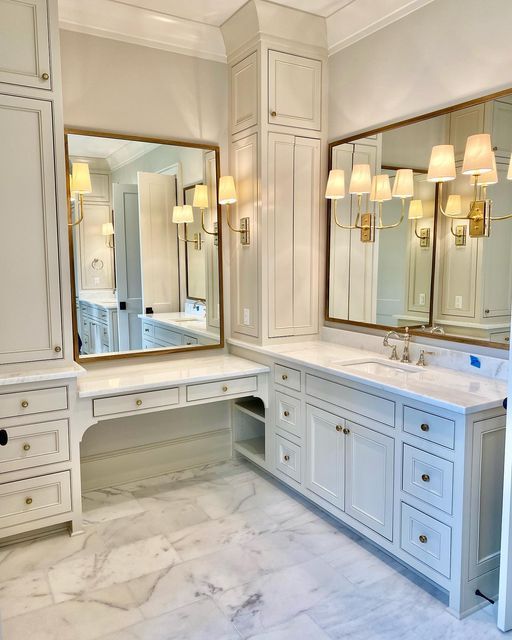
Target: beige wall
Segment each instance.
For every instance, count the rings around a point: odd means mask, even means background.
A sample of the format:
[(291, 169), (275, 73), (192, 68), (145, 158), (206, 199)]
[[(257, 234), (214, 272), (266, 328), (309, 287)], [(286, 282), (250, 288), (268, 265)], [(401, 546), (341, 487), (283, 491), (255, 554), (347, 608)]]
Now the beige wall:
[(434, 110), (512, 86), (512, 48), (510, 44), (510, 27), (512, 23), (512, 2), (508, 0), (436, 0), (421, 9), (332, 56), (329, 60), (329, 140), (335, 139), (376, 126)]

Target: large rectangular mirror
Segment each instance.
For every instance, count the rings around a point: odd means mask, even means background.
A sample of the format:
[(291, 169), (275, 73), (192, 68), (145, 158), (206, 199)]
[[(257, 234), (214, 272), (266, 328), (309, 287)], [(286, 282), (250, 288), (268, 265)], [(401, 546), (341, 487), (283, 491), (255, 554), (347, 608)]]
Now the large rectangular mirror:
[(75, 322), (75, 356), (78, 361), (146, 353), (153, 350), (160, 352), (217, 347), (223, 344), (221, 272), (221, 228), (219, 224), (217, 194), (219, 151), (217, 147), (96, 132), (66, 129), (66, 139), (70, 205), (69, 210), (70, 243), (72, 255)]
[(510, 337), (510, 312), (512, 296), (512, 167), (512, 93), (504, 92), (486, 99), (473, 101), (350, 139), (337, 141), (330, 145), (330, 176), (326, 192), (329, 203), (329, 251), (326, 320), (388, 328), (410, 326), (417, 332), (430, 332), (441, 338), (507, 348)]

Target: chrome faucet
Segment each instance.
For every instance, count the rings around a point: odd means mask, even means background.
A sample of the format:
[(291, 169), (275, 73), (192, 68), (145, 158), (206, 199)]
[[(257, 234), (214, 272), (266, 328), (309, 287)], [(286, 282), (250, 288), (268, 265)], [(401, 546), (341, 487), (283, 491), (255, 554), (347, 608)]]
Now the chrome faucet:
[(389, 339), (394, 338), (399, 340), (403, 340), (404, 346), (401, 361), (403, 363), (409, 363), (410, 359), (409, 355), (410, 339), (409, 328), (405, 326), (405, 331), (403, 335), (393, 330), (387, 333), (383, 341), (383, 345), (387, 347), (392, 347), (392, 352), (390, 358), (392, 360), (399, 360), (396, 345), (389, 345)]

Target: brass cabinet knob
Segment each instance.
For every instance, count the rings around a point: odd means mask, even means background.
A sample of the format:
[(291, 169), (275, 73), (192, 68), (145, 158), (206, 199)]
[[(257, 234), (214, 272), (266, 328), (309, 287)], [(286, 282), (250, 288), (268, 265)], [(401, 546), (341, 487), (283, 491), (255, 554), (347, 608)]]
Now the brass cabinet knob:
[(229, 386), (225, 385), (222, 387), (222, 391), (224, 392), (227, 392), (228, 391), (228, 387)]
[(275, 117), (274, 118), (277, 116), (277, 112), (274, 110), (273, 109), (270, 113), (271, 117)]
[(338, 432), (342, 432), (343, 430), (343, 426), (338, 424), (337, 426), (336, 424), (336, 431)]
[(29, 402), (25, 400), (24, 399), (21, 403), (22, 408), (27, 408), (29, 406)]
[(29, 451), (31, 449), (31, 445), (29, 443), (25, 443), (23, 446), (23, 450), (25, 451)]
[(142, 400), (141, 399), (137, 399), (136, 401), (136, 405), (139, 406), (143, 405), (142, 404)]
[(55, 346), (54, 350), (56, 353), (60, 353), (62, 350), (62, 349), (59, 345)]
[(350, 434), (350, 429), (349, 429), (345, 427), (343, 430), (344, 435), (346, 435)]
[(421, 423), (420, 429), (424, 432), (428, 432), (429, 430), (429, 425), (425, 423), (423, 423), (422, 425)]
[(284, 461), (287, 462), (290, 460), (290, 456), (287, 454), (285, 455), (284, 456)]
[(31, 497), (27, 497), (25, 500), (25, 504), (27, 505), (31, 505), (33, 501)]
[(289, 417), (290, 414), (289, 411), (285, 410), (283, 413), (283, 414), (285, 417)]
[(419, 536), (419, 539), (420, 543), (424, 544), (427, 543), (428, 539), (427, 536), (422, 534), (422, 535)]
[(288, 378), (287, 374), (282, 374), (282, 376), (281, 376), (283, 381), (286, 381)]
[(48, 73), (47, 72), (43, 72), (45, 73), (42, 73), (41, 78), (45, 81), (49, 80), (49, 76), (50, 77)]
[(421, 478), (423, 482), (429, 482), (430, 480), (430, 476), (427, 474), (422, 474)]

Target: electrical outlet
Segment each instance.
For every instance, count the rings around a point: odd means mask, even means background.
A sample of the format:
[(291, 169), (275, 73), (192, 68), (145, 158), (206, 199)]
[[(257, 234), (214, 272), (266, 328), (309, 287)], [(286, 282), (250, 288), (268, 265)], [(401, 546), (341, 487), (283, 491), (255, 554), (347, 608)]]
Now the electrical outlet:
[(426, 301), (426, 297), (425, 293), (420, 293), (419, 296), (419, 305), (421, 306), (425, 306)]
[(455, 308), (458, 309), (462, 309), (463, 307), (463, 300), (462, 296), (455, 296)]
[(248, 308), (244, 308), (243, 313), (243, 322), (246, 326), (250, 325), (250, 311)]
[(94, 277), (94, 283), (95, 285), (99, 285), (100, 283), (100, 278), (98, 277)]

